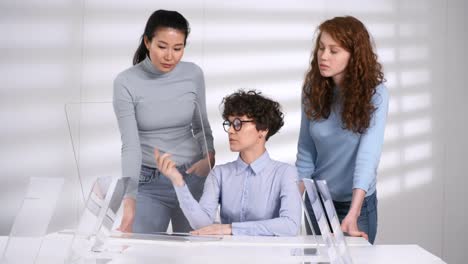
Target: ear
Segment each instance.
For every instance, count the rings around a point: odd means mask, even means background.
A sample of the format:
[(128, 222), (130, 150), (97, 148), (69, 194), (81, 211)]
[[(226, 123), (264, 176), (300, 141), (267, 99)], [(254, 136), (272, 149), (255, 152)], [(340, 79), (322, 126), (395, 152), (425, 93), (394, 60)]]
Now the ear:
[(265, 138), (265, 140), (268, 133), (268, 130), (261, 130), (260, 133), (261, 138)]
[(151, 43), (145, 34), (144, 39), (144, 43), (147, 50), (149, 50), (150, 44)]

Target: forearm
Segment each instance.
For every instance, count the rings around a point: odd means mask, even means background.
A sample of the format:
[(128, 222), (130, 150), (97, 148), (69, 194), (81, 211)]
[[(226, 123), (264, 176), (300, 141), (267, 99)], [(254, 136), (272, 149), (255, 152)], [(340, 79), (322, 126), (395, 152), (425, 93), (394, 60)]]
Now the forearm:
[(210, 162), (210, 168), (213, 168), (215, 164), (215, 153), (211, 151), (208, 153), (208, 157)]
[(299, 193), (300, 191), (301, 196), (304, 194), (305, 190), (304, 182), (301, 180), (299, 180), (297, 186), (298, 184)]
[(197, 229), (213, 224), (214, 220), (213, 213), (207, 209), (202, 207), (193, 197), (186, 184), (184, 182), (182, 185), (178, 185), (174, 184), (174, 186), (179, 204), (185, 216), (189, 222), (192, 228)]
[(356, 158), (354, 173), (353, 184), (353, 189), (361, 189), (367, 192), (374, 183), (375, 185), (376, 175), (384, 141), (385, 127), (387, 118), (389, 97), (387, 89), (383, 86), (380, 86), (373, 98), (373, 103), (377, 108), (372, 117), (370, 126), (367, 130), (361, 137), (359, 147)]
[(307, 118), (304, 110), (302, 110), (301, 117), (301, 123), (298, 144), (296, 161), (295, 165), (298, 172), (299, 178), (310, 178), (315, 170), (315, 161), (317, 154), (315, 144), (310, 134), (309, 130), (310, 122)]
[(134, 106), (131, 92), (124, 84), (127, 80), (122, 76), (118, 76), (114, 82), (113, 106), (115, 115), (118, 123), (119, 129), (121, 135), (122, 145), (121, 161), (122, 165), (122, 177), (129, 177), (130, 181), (126, 191), (125, 197), (129, 197), (135, 199), (138, 187), (138, 184), (142, 160), (142, 154), (139, 137), (138, 127), (134, 109)]
[[(214, 140), (211, 127), (208, 118), (207, 110), (206, 105), (206, 90), (205, 85), (204, 74), (200, 68), (200, 74), (198, 79), (197, 92), (197, 96), (198, 106), (200, 111), (202, 128), (204, 136), (203, 139), (207, 146), (209, 152), (215, 153), (214, 146)], [(212, 166), (215, 165), (213, 161)], [(203, 143), (203, 149), (205, 146)]]
[(171, 179), (170, 179), (172, 183), (174, 186), (175, 187), (183, 187), (185, 184), (185, 182), (182, 176), (178, 177), (175, 178)]
[(357, 189), (353, 189), (352, 199), (350, 209), (348, 213), (349, 216), (357, 219), (360, 215), (362, 205), (364, 201), (366, 194), (366, 193), (364, 190), (356, 188)]
[(368, 239), (368, 235), (364, 232), (360, 230), (358, 226), (358, 219), (360, 215), (362, 205), (365, 198), (366, 193), (364, 190), (355, 188), (357, 189), (353, 189), (353, 193), (350, 210), (349, 209), (348, 213), (341, 223), (341, 227), (342, 231), (350, 235), (350, 236), (361, 237)]
[(138, 189), (139, 178), (141, 170), (141, 161), (142, 157), (141, 150), (138, 148), (133, 149), (128, 149), (123, 146), (122, 153), (122, 177), (129, 177), (130, 179), (127, 186), (125, 194), (125, 198), (129, 198), (136, 199), (136, 196)]
[(300, 223), (288, 217), (280, 217), (272, 219), (256, 221), (242, 222), (238, 222), (232, 223), (232, 234), (235, 235), (265, 236), (295, 236), (298, 234)]

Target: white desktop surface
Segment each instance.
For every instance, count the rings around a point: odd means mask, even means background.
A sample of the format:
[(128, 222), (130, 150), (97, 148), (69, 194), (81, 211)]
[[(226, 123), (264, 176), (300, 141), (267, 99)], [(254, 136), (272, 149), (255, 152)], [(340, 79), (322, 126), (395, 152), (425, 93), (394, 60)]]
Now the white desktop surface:
[[(302, 252), (302, 248), (306, 247), (311, 248), (315, 243), (313, 237), (308, 236), (288, 237), (247, 237), (225, 236), (222, 240), (197, 242), (135, 240), (131, 239), (112, 239), (109, 243), (109, 252), (95, 253), (89, 252), (86, 263), (136, 263), (140, 264), (149, 263), (198, 263), (202, 264), (219, 263), (225, 264), (234, 263), (298, 263), (327, 261), (323, 257), (315, 256), (297, 256), (297, 252)], [(417, 245), (370, 245), (364, 239), (347, 237), (347, 241), (354, 264), (381, 263), (444, 263), (442, 260)], [(63, 234), (50, 234), (44, 240), (36, 263), (46, 264), (64, 263), (71, 240), (71, 236)], [(3, 252), (8, 237), (0, 237), (0, 252)], [(121, 251), (123, 245), (128, 245)], [(322, 246), (320, 250), (325, 250)]]

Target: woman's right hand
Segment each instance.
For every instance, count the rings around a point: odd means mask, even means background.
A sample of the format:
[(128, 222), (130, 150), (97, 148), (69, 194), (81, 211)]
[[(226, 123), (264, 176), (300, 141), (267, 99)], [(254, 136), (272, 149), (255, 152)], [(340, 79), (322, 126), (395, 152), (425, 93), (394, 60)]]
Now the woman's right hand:
[(132, 227), (135, 214), (135, 203), (136, 205), (135, 199), (131, 198), (124, 198), (123, 201), (123, 215), (121, 223), (118, 229), (116, 230), (127, 233), (132, 233)]
[(185, 183), (182, 176), (176, 167), (176, 166), (175, 162), (170, 159), (170, 154), (165, 152), (162, 156), (157, 148), (154, 152), (157, 168), (163, 175), (170, 179), (173, 184), (174, 185), (179, 186), (183, 186)]
[(192, 173), (199, 177), (206, 177), (209, 173), (211, 169), (208, 157), (201, 159), (193, 164), (186, 172), (188, 174), (192, 174)]

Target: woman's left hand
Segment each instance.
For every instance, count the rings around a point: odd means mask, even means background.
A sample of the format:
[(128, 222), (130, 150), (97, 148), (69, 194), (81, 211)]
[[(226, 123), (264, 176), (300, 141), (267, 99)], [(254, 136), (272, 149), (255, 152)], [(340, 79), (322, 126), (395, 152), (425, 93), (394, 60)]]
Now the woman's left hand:
[(232, 228), (231, 224), (213, 224), (190, 232), (191, 234), (196, 235), (231, 235), (232, 233)]
[(358, 228), (357, 221), (357, 217), (348, 214), (343, 220), (341, 224), (341, 229), (344, 233), (345, 232), (351, 236), (356, 237), (364, 237), (367, 241), (368, 239), (368, 235), (364, 232), (360, 231)]

